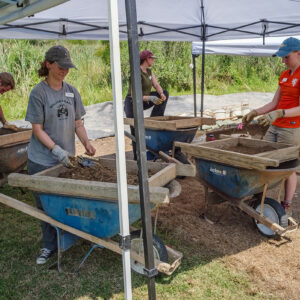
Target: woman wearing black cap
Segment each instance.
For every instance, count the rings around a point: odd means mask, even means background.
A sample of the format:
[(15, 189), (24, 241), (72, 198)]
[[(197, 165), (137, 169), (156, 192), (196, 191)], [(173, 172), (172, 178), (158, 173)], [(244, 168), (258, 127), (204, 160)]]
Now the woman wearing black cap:
[[(70, 55), (68, 50), (62, 46), (53, 46), (46, 52), (45, 59), (41, 64), (41, 68), (38, 71), (38, 76), (46, 78), (33, 88), (30, 94), (26, 116), (26, 120), (31, 123), (33, 132), (28, 149), (28, 162), (27, 166), (29, 174), (31, 175), (56, 165), (62, 163), (66, 166), (70, 166), (69, 156), (75, 154), (75, 132), (86, 149), (86, 154), (93, 156), (96, 150), (89, 141), (83, 124), (81, 118), (86, 113), (79, 93), (76, 88), (64, 81), (65, 77), (69, 73), (69, 69), (75, 67), (71, 60)], [(40, 256), (36, 260), (37, 264), (44, 264), (49, 257), (57, 250), (56, 230), (49, 224), (42, 221), (43, 243)], [(43, 209), (39, 196), (35, 195), (37, 207)]]
[[(147, 50), (143, 50), (140, 54), (141, 81), (142, 85), (143, 105), (143, 109), (145, 110), (153, 107), (150, 117), (158, 116), (163, 116), (165, 111), (169, 95), (167, 91), (162, 89), (155, 77), (151, 69), (154, 62), (155, 57), (151, 51)], [(127, 97), (126, 95), (124, 109), (127, 118), (133, 118), (133, 105), (132, 101), (131, 92), (132, 87), (130, 82)], [(134, 158), (136, 161), (136, 146), (134, 142), (132, 142)], [(130, 127), (132, 135), (136, 134), (132, 126)], [(151, 91), (152, 87), (157, 91)]]
[[(278, 56), (282, 58), (282, 62), (289, 68), (282, 73), (279, 80), (279, 85), (272, 101), (260, 108), (253, 110), (243, 117), (243, 124), (246, 125), (250, 122), (257, 116), (262, 115), (258, 120), (259, 124), (266, 126), (270, 125), (264, 139), (268, 141), (295, 145), (300, 146), (300, 61), (300, 40), (292, 37), (289, 38), (284, 40), (279, 49), (273, 56)], [(285, 184), (285, 194), (284, 199), (281, 203), (287, 214), (291, 214), (291, 206), (297, 183), (297, 178), (296, 173), (293, 173), (287, 180)]]

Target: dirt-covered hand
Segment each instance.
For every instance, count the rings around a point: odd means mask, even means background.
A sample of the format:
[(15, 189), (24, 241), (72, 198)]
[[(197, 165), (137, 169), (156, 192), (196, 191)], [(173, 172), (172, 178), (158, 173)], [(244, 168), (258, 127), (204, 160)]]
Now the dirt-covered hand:
[(70, 156), (70, 154), (59, 146), (57, 145), (56, 144), (52, 150), (52, 152), (61, 163), (63, 163), (64, 166), (68, 167), (72, 167), (72, 164), (69, 158)]
[(242, 125), (245, 126), (251, 122), (258, 114), (256, 110), (253, 110), (251, 111), (242, 118)]
[(147, 101), (151, 101), (152, 102), (156, 105), (161, 105), (159, 104), (163, 103), (163, 100), (155, 96), (147, 96)]
[(282, 118), (283, 116), (283, 111), (282, 109), (278, 109), (278, 110), (273, 111), (263, 115), (259, 118), (258, 119), (258, 123), (263, 126), (267, 126), (271, 124), (278, 118)]

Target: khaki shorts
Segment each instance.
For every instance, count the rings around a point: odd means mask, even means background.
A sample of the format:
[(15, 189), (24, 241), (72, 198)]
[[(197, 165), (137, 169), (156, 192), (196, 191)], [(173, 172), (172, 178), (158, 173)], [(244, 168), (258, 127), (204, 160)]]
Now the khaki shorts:
[(276, 142), (280, 143), (291, 144), (299, 146), (300, 144), (300, 128), (283, 128), (272, 125), (270, 125), (270, 126), (264, 137), (264, 140), (272, 142)]

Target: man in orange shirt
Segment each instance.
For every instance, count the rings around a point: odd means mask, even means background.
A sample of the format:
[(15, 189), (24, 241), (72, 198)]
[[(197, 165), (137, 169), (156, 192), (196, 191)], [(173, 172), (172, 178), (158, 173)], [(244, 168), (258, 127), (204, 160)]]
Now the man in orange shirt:
[[(300, 145), (300, 108), (299, 104), (300, 98), (300, 40), (292, 37), (284, 40), (279, 49), (273, 56), (278, 56), (282, 58), (282, 62), (289, 68), (281, 74), (278, 88), (271, 102), (257, 109), (253, 110), (243, 117), (242, 121), (245, 125), (252, 121), (257, 116), (262, 115), (258, 120), (259, 124), (266, 126), (270, 125), (264, 139), (268, 141), (290, 144)], [(287, 180), (285, 184), (285, 195), (284, 199), (281, 203), (287, 214), (291, 214), (291, 204), (296, 189), (297, 181), (296, 173), (293, 173)]]

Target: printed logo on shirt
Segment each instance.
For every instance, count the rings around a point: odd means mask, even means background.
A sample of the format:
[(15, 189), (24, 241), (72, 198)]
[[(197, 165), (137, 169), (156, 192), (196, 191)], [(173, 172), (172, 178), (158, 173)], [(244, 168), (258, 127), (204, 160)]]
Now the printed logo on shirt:
[(292, 82), (293, 88), (295, 86), (298, 80), (299, 79), (295, 78), (292, 80)]
[(281, 82), (282, 82), (282, 83), (287, 81), (287, 78), (283, 78)]
[(68, 97), (74, 98), (74, 93), (68, 92), (67, 93), (66, 91), (65, 96)]
[(60, 120), (65, 119), (67, 119), (68, 115), (68, 109), (64, 104), (60, 104), (58, 107), (57, 112), (57, 116)]

